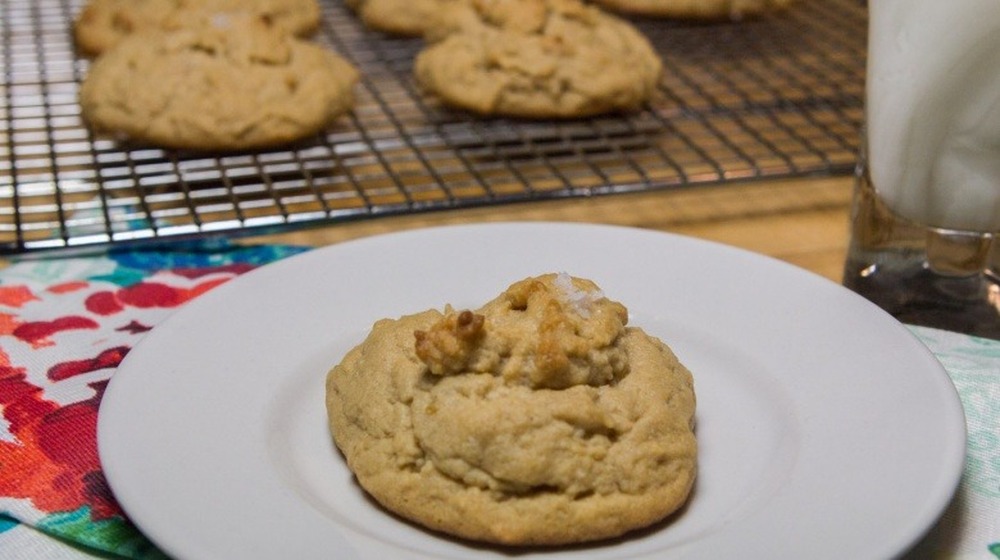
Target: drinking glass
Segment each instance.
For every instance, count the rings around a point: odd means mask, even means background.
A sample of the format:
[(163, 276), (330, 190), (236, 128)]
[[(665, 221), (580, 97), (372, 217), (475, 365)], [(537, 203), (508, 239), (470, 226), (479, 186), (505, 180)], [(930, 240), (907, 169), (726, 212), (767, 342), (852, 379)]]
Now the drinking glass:
[(851, 221), (851, 238), (844, 270), (844, 285), (868, 298), (905, 323), (923, 325), (1000, 339), (1000, 219), (1000, 0), (869, 0), (868, 53), (864, 135), (857, 171)]

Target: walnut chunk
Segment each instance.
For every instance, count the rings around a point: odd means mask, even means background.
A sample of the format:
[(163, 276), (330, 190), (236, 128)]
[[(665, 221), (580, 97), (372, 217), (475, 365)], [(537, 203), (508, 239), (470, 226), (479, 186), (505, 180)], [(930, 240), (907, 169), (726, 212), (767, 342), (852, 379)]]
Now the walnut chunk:
[(485, 318), (466, 309), (458, 313), (450, 313), (426, 331), (414, 331), (416, 353), (420, 360), (426, 364), (434, 375), (448, 375), (462, 372), (482, 335)]

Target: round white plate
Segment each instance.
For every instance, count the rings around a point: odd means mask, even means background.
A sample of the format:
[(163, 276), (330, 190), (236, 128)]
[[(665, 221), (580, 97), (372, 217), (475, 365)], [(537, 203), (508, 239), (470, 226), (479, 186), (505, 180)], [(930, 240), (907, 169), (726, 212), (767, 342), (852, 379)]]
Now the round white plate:
[(168, 554), (184, 559), (367, 558), (508, 558), (512, 551), (445, 539), (402, 521), (375, 506), (356, 485), (329, 437), (323, 403), (326, 371), (364, 337), (375, 320), (444, 306), (477, 307), (523, 277), (561, 271), (591, 279), (631, 310), (630, 322), (667, 342), (694, 374), (698, 401), (699, 478), (687, 507), (668, 521), (624, 539), (584, 547), (516, 551), (517, 558), (886, 558), (905, 551), (933, 524), (952, 496), (964, 464), (965, 428), (962, 406), (946, 373), (930, 352), (905, 328), (870, 303), (834, 283), (775, 260), (728, 247), (661, 233), (617, 227), (543, 223), (516, 223), (435, 228), (374, 237), (320, 249), (261, 268), (199, 298), (162, 323), (127, 356), (107, 388), (99, 415), (98, 438), (101, 460), (114, 493), (135, 523)]

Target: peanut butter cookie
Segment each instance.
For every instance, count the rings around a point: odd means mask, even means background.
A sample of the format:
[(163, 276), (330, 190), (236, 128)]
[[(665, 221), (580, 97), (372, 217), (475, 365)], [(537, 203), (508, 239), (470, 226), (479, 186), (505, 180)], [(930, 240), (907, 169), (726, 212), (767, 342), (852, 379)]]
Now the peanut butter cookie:
[(365, 26), (371, 29), (394, 35), (409, 36), (422, 36), (437, 17), (439, 12), (449, 3), (462, 0), (345, 0), (345, 4), (354, 11)]
[(326, 401), (332, 435), (362, 487), (389, 510), (429, 528), (465, 538), (509, 545), (555, 545), (611, 538), (662, 520), (685, 503), (696, 475), (695, 398), (691, 374), (664, 343), (635, 327), (627, 327), (627, 309), (608, 298), (591, 282), (560, 273), (522, 280), (476, 311), (434, 310), (377, 322), (367, 338), (328, 373)]
[(737, 20), (783, 10), (794, 4), (797, 0), (593, 0), (595, 4), (616, 12), (654, 17), (697, 20)]
[(485, 115), (501, 115), (528, 118), (571, 118), (639, 108), (653, 95), (663, 66), (646, 38), (630, 23), (577, 0), (472, 0), (449, 4), (437, 30), (426, 34), (431, 44), (417, 55), (414, 74), (420, 84), (447, 104)]
[(259, 18), (211, 17), (204, 25), (167, 32), (151, 32), (130, 37), (94, 61), (80, 89), (79, 97), (84, 119), (98, 133), (108, 132), (161, 147), (203, 150), (233, 150), (281, 145), (318, 132), (353, 106), (353, 88), (359, 76), (352, 64), (322, 46), (288, 36), (263, 23)]
[(89, 0), (74, 21), (74, 35), (78, 48), (86, 55), (98, 55), (132, 34), (150, 30), (172, 30), (190, 25), (194, 21), (208, 17), (227, 15), (262, 17), (276, 28), (298, 36), (310, 35), (316, 28), (320, 20), (320, 11), (316, 0)]

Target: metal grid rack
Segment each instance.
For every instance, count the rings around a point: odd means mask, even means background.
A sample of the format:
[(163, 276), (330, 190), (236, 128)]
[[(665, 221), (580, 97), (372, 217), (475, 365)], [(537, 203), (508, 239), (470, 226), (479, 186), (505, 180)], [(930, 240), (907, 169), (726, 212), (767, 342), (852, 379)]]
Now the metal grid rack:
[(70, 27), (82, 0), (0, 0), (0, 252), (7, 254), (219, 234), (263, 233), (348, 220), (444, 209), (723, 183), (757, 178), (850, 173), (855, 160), (862, 113), (867, 11), (859, 0), (805, 0), (785, 14), (733, 23), (696, 24), (634, 19), (662, 56), (666, 70), (650, 107), (634, 114), (555, 122), (480, 118), (446, 108), (418, 90), (412, 77), (412, 61), (422, 41), (388, 37), (363, 28), (340, 0), (323, 1), (323, 25), (315, 39), (350, 59), (363, 72), (355, 110), (319, 136), (283, 149), (235, 154), (187, 153), (119, 143), (92, 136), (82, 123), (75, 95), (89, 63), (74, 52)]

